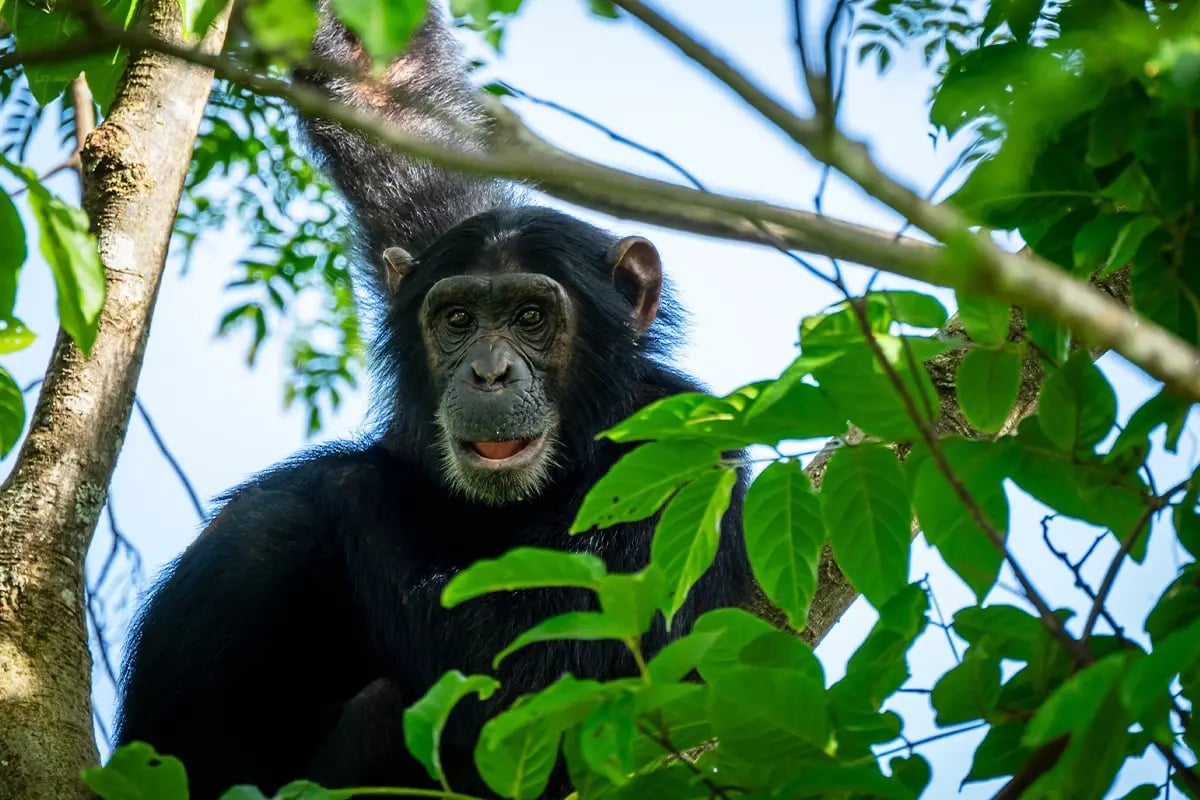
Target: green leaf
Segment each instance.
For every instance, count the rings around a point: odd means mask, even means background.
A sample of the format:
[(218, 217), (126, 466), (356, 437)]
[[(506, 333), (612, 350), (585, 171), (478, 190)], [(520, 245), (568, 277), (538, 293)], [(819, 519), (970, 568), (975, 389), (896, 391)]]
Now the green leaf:
[(639, 635), (641, 631), (611, 616), (595, 612), (569, 612), (548, 618), (518, 636), (515, 640), (496, 655), (493, 660), (493, 668), (497, 667), (507, 656), (531, 644), (541, 642), (565, 640), (585, 640), (590, 641), (611, 639), (628, 640)]
[(142, 742), (134, 742), (117, 749), (104, 766), (83, 770), (82, 780), (104, 800), (188, 800), (188, 788), (185, 770), (180, 761), (174, 757), (160, 755), (149, 745)]
[(1003, 483), (1019, 463), (1020, 452), (1006, 441), (992, 442), (946, 439), (941, 444), (942, 454), (957, 482), (971, 498), (977, 510), (1001, 539), (995, 542), (977, 522), (973, 511), (968, 509), (932, 458), (910, 456), (908, 468), (917, 470), (913, 488), (913, 502), (921, 529), (930, 543), (936, 546), (947, 563), (967, 584), (981, 601), (997, 580), (1003, 560), (1002, 544), (1006, 539), (1009, 522), (1009, 507)]
[[(194, 37), (198, 38), (203, 37), (207, 30), (225, 6), (228, 0), (180, 0), (181, 11), (183, 16), (183, 35), (189, 38)], [(249, 7), (252, 8), (259, 4), (254, 4)], [(258, 26), (252, 26), (255, 30)]]
[(693, 626), (691, 636), (715, 636), (716, 640), (700, 654), (700, 659), (696, 665), (702, 677), (709, 683), (740, 664), (740, 655), (744, 647), (761, 636), (777, 631), (771, 624), (741, 609), (733, 608), (723, 608), (706, 612), (699, 617)]
[(611, 690), (594, 681), (578, 680), (568, 674), (537, 694), (523, 697), (510, 709), (499, 714), (484, 724), (474, 752), (475, 763), (482, 778), (494, 791), (506, 798), (534, 799), (543, 793), (556, 760), (563, 731), (585, 719), (594, 709), (606, 700)]
[(14, 204), (7, 193), (0, 192), (0, 242), (5, 242), (4, 247), (0, 247), (0, 320), (11, 318), (14, 310), (19, 274), (27, 256), (26, 236), (23, 224)]
[(456, 670), (444, 673), (424, 696), (405, 711), (403, 717), (404, 736), (407, 748), (423, 765), (432, 779), (444, 783), (445, 777), (439, 753), (440, 737), (453, 708), (462, 698), (474, 693), (482, 700), (486, 700), (499, 687), (499, 683), (489, 676), (479, 675), (466, 676)]
[(666, 645), (648, 664), (648, 673), (653, 684), (668, 684), (680, 681), (694, 669), (696, 669), (721, 636), (719, 632), (700, 633), (694, 630), (691, 633)]
[(621, 693), (611, 698), (594, 710), (583, 722), (579, 734), (580, 753), (592, 771), (600, 774), (616, 785), (626, 785), (635, 768), (634, 752), (637, 712), (634, 696), (629, 693)]
[[(812, 387), (804, 382), (816, 369), (840, 358), (841, 353), (837, 351), (818, 355), (802, 354), (793, 361), (776, 380), (768, 382), (763, 387), (761, 393), (749, 409), (749, 419), (752, 420), (767, 413), (786, 398), (791, 401), (792, 392), (800, 387)], [(844, 432), (844, 419), (839, 432)], [(802, 400), (804, 393), (800, 392)]]
[(598, 16), (610, 19), (616, 19), (620, 17), (616, 8), (610, 0), (588, 0), (590, 9), (592, 14)]
[(1132, 261), (1139, 248), (1149, 235), (1159, 229), (1162, 224), (1158, 218), (1151, 216), (1139, 216), (1120, 228), (1115, 239), (1112, 249), (1107, 258), (1109, 268), (1104, 274), (1121, 268)]
[(603, 578), (597, 592), (602, 611), (613, 623), (635, 633), (640, 633), (648, 629), (654, 615), (664, 602), (666, 594), (665, 580), (661, 571), (653, 564), (638, 573), (609, 575)]
[(822, 508), (836, 560), (853, 586), (878, 608), (907, 585), (911, 531), (911, 515), (907, 486), (895, 456), (888, 448), (875, 445), (842, 446), (832, 455), (823, 479), (821, 492)]
[[(270, 53), (304, 55), (317, 28), (318, 22), (315, 5), (307, 0), (253, 0), (245, 5), (244, 18), (254, 37), (255, 44)], [(393, 6), (405, 6), (405, 0), (392, 0), (389, 4), (378, 0), (335, 0), (334, 5), (340, 16), (344, 6), (351, 5), (355, 12), (369, 13), (368, 6), (379, 8), (386, 6), (389, 12)], [(221, 0), (200, 0), (201, 6), (198, 12), (202, 22), (205, 15), (219, 13)], [(379, 39), (388, 37), (388, 30), (377, 29), (372, 31), (371, 42), (363, 41), (369, 53), (374, 54), (373, 46), (381, 46)], [(398, 52), (404, 47), (403, 43), (386, 58)], [(342, 18), (349, 25), (349, 20)]]
[[(1125, 536), (1142, 520), (1145, 510), (1144, 500), (1147, 490), (1134, 468), (1108, 464), (1100, 458), (1066, 454), (1047, 443), (1035, 442), (1030, 430), (1041, 436), (1039, 420), (1031, 419), (1023, 423), (1017, 442), (1022, 457), (1011, 477), (1022, 489), (1063, 515), (1076, 518), (1114, 531), (1119, 538)], [(1147, 536), (1142, 535), (1131, 552), (1136, 561), (1143, 558)]]
[[(890, 374), (886, 371), (876, 355), (865, 342), (844, 346), (843, 355), (813, 371), (822, 392), (841, 415), (870, 434), (892, 441), (910, 441), (919, 432)], [(914, 337), (900, 338), (876, 335), (875, 340), (907, 396), (911, 398), (920, 421), (925, 423), (933, 420), (939, 412), (937, 391), (922, 364), (929, 354), (915, 350), (923, 344), (934, 344), (936, 352), (948, 347), (947, 343)]]
[(1092, 452), (1094, 448), (1110, 431), (1115, 421), (1116, 396), (1109, 382), (1094, 364), (1086, 351), (1081, 350), (1074, 353), (1063, 367), (1050, 375), (1044, 384), (1038, 403), (1037, 418), (1044, 436), (1057, 447), (1069, 453)]
[(931, 781), (932, 773), (929, 763), (921, 755), (913, 753), (907, 757), (899, 757), (892, 759), (889, 765), (893, 778), (903, 784), (912, 792), (914, 797), (919, 797)]
[(744, 538), (748, 556), (756, 578), (768, 599), (786, 613), (790, 625), (798, 630), (805, 628), (809, 605), (816, 590), (818, 564), (826, 536), (826, 531), (820, 503), (808, 477), (798, 461), (773, 462), (760, 474), (748, 490), (744, 505)]
[(989, 717), (996, 707), (1001, 685), (1000, 658), (972, 646), (967, 652), (963, 660), (939, 679), (931, 694), (931, 702), (936, 711), (936, 724), (944, 727)]
[(1023, 722), (1011, 722), (992, 725), (975, 752), (971, 768), (962, 782), (967, 783), (997, 778), (1015, 774), (1032, 754), (1032, 750), (1021, 745), (1021, 741), (1025, 728)]
[(789, 633), (770, 631), (750, 641), (739, 654), (737, 664), (717, 673), (711, 681), (708, 716), (720, 745), (722, 765), (736, 770), (738, 775), (753, 771), (757, 784), (771, 786), (785, 776), (790, 777), (805, 760), (826, 749), (831, 740), (822, 672), (819, 664), (809, 648)]
[[(348, 800), (346, 792), (342, 791), (334, 792), (326, 789), (313, 782), (305, 780), (297, 780), (289, 783), (279, 789), (271, 800)], [(229, 794), (222, 795), (222, 800), (229, 800)], [(257, 800), (262, 795), (254, 795), (252, 800)], [(251, 800), (251, 796), (247, 795), (245, 800)]]
[(359, 37), (364, 47), (377, 64), (383, 64), (404, 50), (411, 36), (423, 20), (426, 12), (426, 0), (333, 0), (333, 6), (339, 19)]
[(1114, 443), (1109, 453), (1110, 458), (1124, 453), (1133, 451), (1138, 460), (1143, 460), (1149, 452), (1149, 436), (1160, 425), (1166, 424), (1166, 446), (1169, 451), (1175, 452), (1182, 432), (1193, 404), (1181, 398), (1176, 397), (1164, 389), (1148, 400), (1133, 413)]
[(1050, 318), (1032, 311), (1026, 311), (1026, 326), (1028, 338), (1054, 365), (1059, 365), (1066, 361), (1069, 353), (1070, 341), (1070, 334), (1067, 329)]
[(873, 712), (878, 711), (886, 699), (902, 686), (909, 677), (906, 654), (910, 646), (925, 628), (927, 620), (928, 597), (918, 584), (910, 584), (879, 609), (879, 618), (863, 643), (851, 656), (844, 677), (829, 691), (838, 717), (857, 717), (863, 709)]
[[(39, 105), (46, 106), (62, 95), (69, 83), (84, 72), (93, 97), (105, 115), (114, 97), (116, 85), (124, 69), (126, 58), (124, 49), (114, 47), (84, 56), (51, 60), (25, 64), (24, 69), (30, 91)], [(0, 13), (9, 23), (14, 33), (18, 51), (40, 51), (59, 48), (87, 37), (94, 27), (63, 5), (50, 3), (43, 8), (29, 2), (0, 3)], [(93, 6), (110, 24), (123, 30), (129, 27), (136, 15), (136, 0), (101, 0)]]
[(238, 785), (227, 790), (220, 795), (220, 800), (273, 800), (273, 798), (269, 798), (264, 794), (257, 787), (248, 785)]
[(441, 601), (444, 607), (451, 608), (461, 603), (487, 593), (523, 589), (562, 587), (575, 587), (596, 590), (606, 573), (606, 567), (602, 559), (590, 553), (574, 553), (542, 548), (520, 547), (508, 551), (498, 558), (479, 560), (452, 578), (443, 591)]
[(707, 444), (691, 441), (648, 443), (623, 456), (589, 491), (570, 530), (577, 533), (596, 527), (608, 527), (617, 523), (642, 519), (656, 512), (678, 488), (717, 466), (721, 459), (720, 450)]
[(737, 481), (737, 474), (731, 468), (706, 473), (679, 491), (666, 506), (652, 541), (651, 560), (664, 574), (668, 584), (669, 604), (665, 611), (668, 626), (676, 613), (686, 601), (691, 588), (710, 567), (716, 554), (721, 536), (721, 522), (729, 505), (732, 490)]
[(993, 654), (1004, 658), (1028, 662), (1034, 659), (1037, 645), (1042, 633), (1041, 621), (1020, 608), (1008, 605), (995, 604), (984, 607), (979, 606), (963, 608), (954, 616), (953, 627), (955, 633), (970, 643), (972, 647), (980, 647)]
[(1120, 800), (1155, 800), (1160, 797), (1160, 790), (1158, 786), (1154, 784), (1141, 784), (1131, 790), (1120, 798)]
[(1052, 693), (1030, 722), (1022, 738), (1022, 745), (1033, 747), (1043, 745), (1067, 733), (1084, 730), (1091, 725), (1098, 711), (1098, 699), (1107, 696), (1120, 679), (1126, 667), (1126, 658), (1121, 654), (1097, 661), (1070, 677)]
[(903, 782), (883, 776), (876, 764), (855, 765), (822, 763), (804, 764), (801, 774), (782, 785), (774, 796), (788, 798), (867, 797), (891, 800), (915, 800), (917, 794)]
[(530, 724), (504, 738), (488, 737), (486, 724), (475, 749), (475, 762), (480, 775), (491, 788), (503, 797), (521, 800), (532, 800), (541, 796), (545, 789), (557, 759), (562, 730), (549, 730), (543, 727)]
[(948, 320), (949, 315), (942, 303), (933, 296), (919, 292), (902, 290), (872, 291), (866, 298), (867, 303), (883, 305), (892, 321), (922, 328), (942, 328)]
[(724, 449), (737, 449), (756, 443), (775, 445), (784, 440), (824, 437), (845, 431), (844, 421), (837, 418), (827, 400), (816, 387), (788, 378), (786, 374), (777, 381), (759, 382), (742, 387), (723, 397), (693, 392), (676, 395), (656, 401), (600, 435), (618, 442), (672, 439), (691, 439)]
[(0, 318), (0, 355), (13, 353), (25, 349), (36, 340), (36, 336), (18, 319), (14, 318), (4, 319)]
[(0, 366), (0, 458), (6, 456), (18, 442), (24, 429), (25, 419), (25, 408), (22, 392), (9, 372)]
[(957, 292), (958, 314), (968, 334), (974, 342), (983, 345), (998, 345), (1006, 342), (1010, 329), (1011, 307), (1003, 302), (980, 296), (967, 295)]
[(1164, 640), (1157, 642), (1149, 654), (1133, 660), (1121, 681), (1119, 692), (1120, 699), (1132, 718), (1144, 723), (1146, 716), (1156, 704), (1166, 702), (1169, 698), (1173, 679), (1178, 675), (1186, 675), (1195, 670), (1200, 661), (1200, 621), (1196, 621), (1172, 634)]
[(1194, 556), (1200, 554), (1200, 517), (1197, 513), (1197, 507), (1200, 502), (1200, 475), (1194, 473), (1191, 480), (1192, 485), (1180, 503), (1173, 507), (1173, 522), (1176, 534), (1180, 544), (1190, 553)]
[(88, 230), (88, 218), (81, 209), (70, 207), (47, 192), (30, 190), (29, 195), (30, 204), (40, 227), (40, 248), (53, 273), (57, 290), (58, 312), (61, 325), (68, 332), (85, 355), (89, 353), (95, 337), (106, 289), (104, 270), (100, 261), (95, 239)]
[(1075, 729), (1066, 748), (1051, 770), (1042, 775), (1027, 791), (1029, 797), (1102, 797), (1110, 790), (1119, 771), (1128, 758), (1145, 749), (1145, 744), (1137, 745), (1137, 738), (1128, 733), (1129, 721), (1112, 690), (1091, 698), (1088, 713), (1092, 721)]
[(983, 349), (973, 348), (967, 352), (957, 368), (955, 389), (960, 408), (969, 423), (982, 433), (996, 433), (1008, 419), (1017, 398), (1021, 378), (1022, 357), (1020, 352), (1008, 349)]

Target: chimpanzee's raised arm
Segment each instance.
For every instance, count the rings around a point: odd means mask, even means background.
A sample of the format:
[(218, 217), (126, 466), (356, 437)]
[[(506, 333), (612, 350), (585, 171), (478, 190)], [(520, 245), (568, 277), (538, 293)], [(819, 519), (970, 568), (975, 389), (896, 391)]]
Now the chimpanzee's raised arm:
[[(381, 264), (381, 254), (386, 247), (400, 246), (415, 256), (447, 229), (480, 212), (510, 203), (510, 188), (498, 181), (465, 176), (398, 154), (362, 135), (325, 120), (305, 119), (306, 135), (322, 164), (350, 205), (360, 229), (358, 239), (367, 263)], [(465, 149), (483, 149), (487, 134), (486, 121), (466, 74), (463, 56), (440, 11), (434, 7), (412, 37), (406, 51), (385, 69), (382, 84), (360, 81), (349, 75), (319, 68), (322, 63), (341, 65), (352, 75), (368, 75), (371, 60), (356, 38), (332, 18), (327, 3), (322, 2), (321, 24), (311, 49), (317, 67), (297, 71), (295, 79), (311, 84), (344, 103), (381, 112), (406, 131)]]

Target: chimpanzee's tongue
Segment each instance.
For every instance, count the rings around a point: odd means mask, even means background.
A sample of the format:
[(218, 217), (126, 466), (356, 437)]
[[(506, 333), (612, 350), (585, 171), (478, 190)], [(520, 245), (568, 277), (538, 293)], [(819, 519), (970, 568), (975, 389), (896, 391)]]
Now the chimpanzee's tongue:
[(491, 460), (501, 460), (509, 458), (520, 452), (527, 444), (529, 440), (521, 439), (514, 440), (493, 442), (473, 442), (471, 447), (480, 455)]

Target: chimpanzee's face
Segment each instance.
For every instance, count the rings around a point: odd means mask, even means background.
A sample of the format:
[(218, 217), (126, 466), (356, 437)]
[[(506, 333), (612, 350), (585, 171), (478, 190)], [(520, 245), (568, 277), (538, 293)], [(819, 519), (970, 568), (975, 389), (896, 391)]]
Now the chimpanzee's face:
[(495, 504), (509, 503), (538, 493), (546, 484), (553, 467), (560, 418), (554, 395), (570, 359), (574, 317), (569, 296), (558, 282), (544, 274), (512, 273), (458, 275), (437, 281), (421, 305), (420, 322), (432, 380), (440, 399), (436, 414), (444, 477), (453, 486), (474, 500)]

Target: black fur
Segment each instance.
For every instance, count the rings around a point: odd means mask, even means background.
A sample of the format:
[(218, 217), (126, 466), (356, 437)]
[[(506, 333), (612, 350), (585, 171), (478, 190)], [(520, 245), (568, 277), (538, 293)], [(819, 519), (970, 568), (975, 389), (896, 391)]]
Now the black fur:
[[(629, 330), (630, 301), (615, 288), (605, 254), (616, 238), (582, 221), (547, 209), (509, 206), (510, 190), (492, 182), (469, 180), (400, 158), (332, 125), (308, 122), (312, 143), (344, 193), (361, 229), (364, 255), (375, 265), (384, 246), (401, 245), (417, 255), (415, 269), (388, 299), (373, 351), (379, 431), (367, 441), (324, 447), (277, 466), (230, 493), (219, 512), (161, 581), (135, 629), (123, 684), (118, 743), (141, 740), (184, 760), (194, 800), (209, 800), (234, 783), (251, 783), (269, 791), (294, 778), (309, 777), (330, 785), (430, 785), (428, 776), (405, 751), (400, 716), (446, 669), (489, 673), (491, 658), (520, 632), (552, 614), (595, 606), (589, 593), (557, 590), (490, 595), (446, 611), (438, 600), (448, 578), (480, 557), (494, 557), (519, 544), (595, 552), (616, 572), (633, 572), (647, 564), (653, 519), (571, 538), (566, 532), (586, 491), (626, 449), (593, 437), (648, 402), (695, 387), (695, 382), (663, 365), (676, 320), (669, 303), (646, 335), (637, 339)], [(447, 489), (438, 472), (432, 411), (436, 407), (416, 316), (422, 298), (438, 278), (515, 263), (558, 279), (575, 305), (579, 333), (572, 345), (570, 379), (555, 398), (563, 421), (561, 457), (548, 489), (528, 501), (497, 507), (469, 503)], [(470, 762), (474, 737), (486, 716), (565, 673), (604, 680), (636, 672), (625, 647), (604, 641), (531, 646), (506, 660), (497, 674), (504, 688), (486, 704), (468, 701), (452, 719), (443, 739), (443, 758), (453, 788), (488, 795)], [(479, 123), (448, 34), (435, 19), (413, 41), (397, 90), (474, 124)], [(716, 562), (678, 618), (671, 635), (684, 633), (700, 610), (734, 603), (745, 594), (749, 578), (738, 527), (743, 486), (739, 483)], [(325, 23), (313, 48), (324, 58), (356, 64), (358, 46), (339, 30)], [(395, 120), (473, 147), (483, 144), (457, 128), (439, 128), (426, 113), (399, 108)], [(313, 73), (303, 76), (340, 98), (362, 102), (353, 83)], [(651, 654), (668, 640), (660, 621), (644, 643)], [(546, 796), (566, 793), (560, 770)]]

